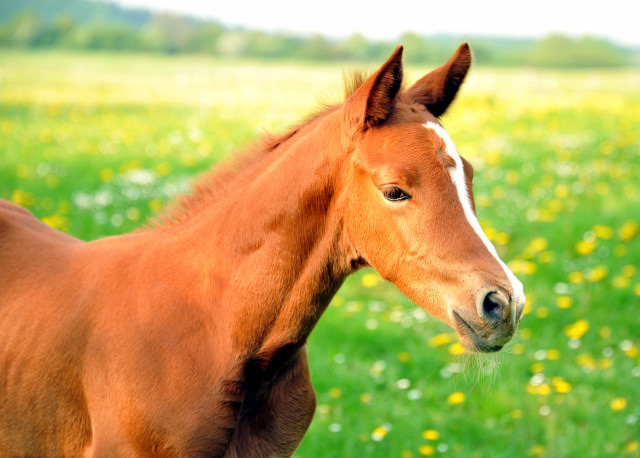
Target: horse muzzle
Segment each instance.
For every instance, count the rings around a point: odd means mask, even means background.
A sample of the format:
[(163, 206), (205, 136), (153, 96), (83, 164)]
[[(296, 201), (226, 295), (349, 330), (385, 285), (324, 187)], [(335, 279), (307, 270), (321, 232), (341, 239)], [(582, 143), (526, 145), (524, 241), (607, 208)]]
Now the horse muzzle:
[(516, 332), (518, 324), (522, 317), (525, 303), (524, 296), (509, 297), (503, 292), (499, 290), (489, 290), (480, 295), (475, 310), (471, 310), (460, 307), (451, 307), (452, 323), (458, 334), (461, 343), (468, 351), (485, 352), (495, 352), (500, 350), (509, 342)]

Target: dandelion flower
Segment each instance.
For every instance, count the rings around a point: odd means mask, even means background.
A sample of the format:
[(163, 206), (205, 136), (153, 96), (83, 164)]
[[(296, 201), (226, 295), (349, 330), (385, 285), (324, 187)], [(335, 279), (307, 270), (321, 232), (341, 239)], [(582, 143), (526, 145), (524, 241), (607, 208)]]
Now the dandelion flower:
[(571, 297), (565, 296), (561, 296), (557, 298), (556, 303), (557, 307), (563, 309), (567, 309), (571, 307), (573, 303), (573, 301)]
[(564, 330), (565, 335), (571, 339), (579, 339), (589, 330), (590, 326), (589, 322), (586, 320), (578, 320), (578, 321), (565, 327)]
[(546, 450), (544, 446), (539, 444), (537, 444), (530, 448), (527, 452), (529, 456), (540, 456), (545, 454)]
[(437, 440), (440, 436), (438, 431), (433, 429), (429, 429), (422, 432), (422, 437), (427, 440)]
[(460, 355), (465, 353), (466, 351), (462, 345), (458, 342), (454, 342), (448, 349), (450, 354), (455, 356)]
[(610, 408), (614, 411), (619, 411), (625, 409), (627, 405), (627, 402), (625, 398), (614, 398), (610, 403)]
[(452, 405), (456, 405), (465, 402), (466, 398), (465, 394), (461, 392), (454, 392), (449, 395), (447, 399), (447, 402)]
[(563, 380), (558, 382), (554, 385), (555, 391), (561, 394), (565, 394), (570, 392), (572, 387), (570, 383)]
[(441, 333), (429, 339), (428, 344), (431, 347), (437, 347), (445, 345), (450, 343), (452, 339), (452, 337), (451, 333)]
[(376, 286), (378, 282), (378, 278), (379, 278), (376, 274), (370, 273), (366, 273), (368, 274), (363, 275), (361, 281), (363, 286), (367, 287), (368, 288), (372, 288)]
[(593, 252), (596, 247), (596, 243), (594, 239), (594, 241), (582, 240), (576, 244), (576, 250), (579, 254), (583, 255), (587, 255)]
[(407, 352), (400, 352), (397, 357), (399, 361), (405, 363), (409, 361), (410, 359), (410, 354)]
[(431, 445), (423, 445), (419, 447), (419, 453), (424, 456), (430, 456), (434, 454), (435, 452), (435, 448)]
[(384, 425), (383, 425), (374, 429), (374, 430), (371, 435), (371, 438), (375, 441), (381, 441), (387, 434), (389, 430), (389, 428)]

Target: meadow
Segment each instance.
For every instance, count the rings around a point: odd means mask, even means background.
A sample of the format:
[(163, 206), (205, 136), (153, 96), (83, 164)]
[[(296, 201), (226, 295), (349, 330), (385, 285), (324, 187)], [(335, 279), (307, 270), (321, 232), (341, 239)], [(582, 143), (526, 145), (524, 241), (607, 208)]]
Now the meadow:
[[(465, 353), (450, 328), (424, 313), (372, 270), (364, 270), (347, 279), (311, 336), (307, 347), (319, 407), (296, 457), (414, 457), (425, 456), (504, 457), (537, 456), (562, 457), (640, 456), (640, 135), (640, 70), (561, 71), (475, 68), (443, 122), (460, 151), (475, 167), (474, 189), (479, 220), (502, 257), (524, 283), (528, 302), (518, 334), (502, 353), (480, 357)], [(340, 101), (342, 65), (223, 61), (205, 57), (0, 52), (0, 196), (28, 208), (49, 225), (85, 240), (134, 230), (176, 194), (188, 192), (190, 181), (197, 173), (247, 147), (265, 131), (281, 131), (314, 110), (319, 103)], [(417, 79), (428, 69), (408, 68), (407, 80)]]

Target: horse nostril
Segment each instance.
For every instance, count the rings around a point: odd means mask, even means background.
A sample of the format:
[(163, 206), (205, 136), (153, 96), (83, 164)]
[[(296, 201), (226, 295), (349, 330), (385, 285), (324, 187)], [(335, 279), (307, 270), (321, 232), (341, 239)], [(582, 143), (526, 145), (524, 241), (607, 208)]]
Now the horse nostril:
[(495, 320), (501, 319), (503, 315), (503, 309), (507, 306), (499, 295), (494, 292), (489, 292), (485, 297), (483, 301), (482, 308), (483, 314), (486, 318), (490, 319)]

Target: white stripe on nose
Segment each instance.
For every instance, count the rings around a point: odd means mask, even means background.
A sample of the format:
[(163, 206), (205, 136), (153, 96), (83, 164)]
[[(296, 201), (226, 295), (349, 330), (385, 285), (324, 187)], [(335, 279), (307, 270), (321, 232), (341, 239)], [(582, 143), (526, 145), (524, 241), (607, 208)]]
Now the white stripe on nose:
[(487, 249), (494, 257), (502, 267), (507, 277), (511, 283), (513, 292), (512, 305), (515, 308), (524, 306), (525, 298), (522, 284), (515, 276), (509, 268), (499, 257), (493, 245), (484, 233), (474, 212), (471, 205), (471, 201), (468, 190), (462, 160), (456, 149), (454, 144), (447, 131), (440, 125), (433, 122), (428, 122), (423, 125), (432, 130), (442, 138), (446, 145), (446, 152), (455, 162), (455, 167), (449, 167), (449, 173), (453, 183), (457, 191), (458, 197), (467, 220), (477, 235), (483, 242)]

